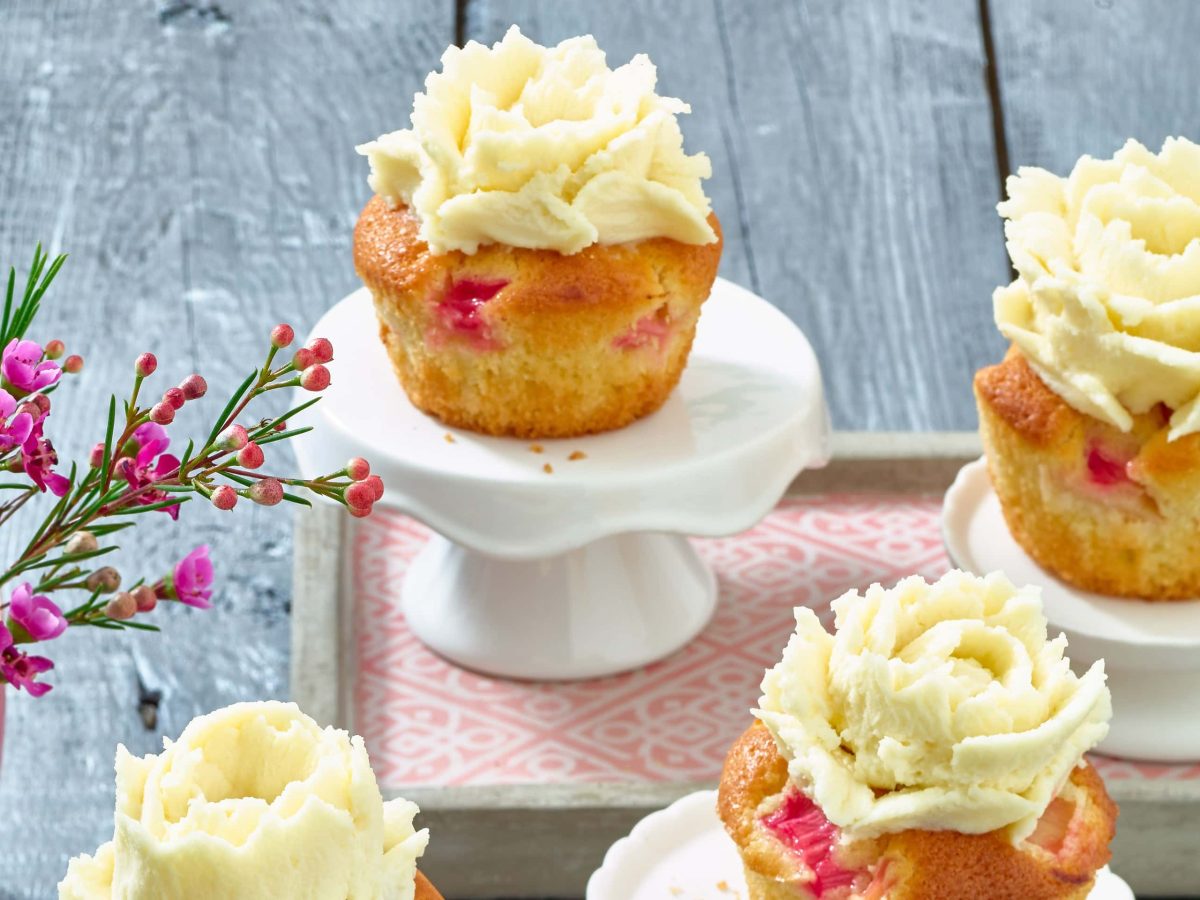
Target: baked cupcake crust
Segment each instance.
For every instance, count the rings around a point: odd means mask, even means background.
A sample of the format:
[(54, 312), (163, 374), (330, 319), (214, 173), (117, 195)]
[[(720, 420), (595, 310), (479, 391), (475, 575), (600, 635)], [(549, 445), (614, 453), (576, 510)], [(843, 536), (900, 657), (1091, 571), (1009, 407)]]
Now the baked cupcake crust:
[[(978, 371), (974, 384), (989, 472), (1012, 536), (1035, 561), (1065, 581), (1093, 592), (1151, 600), (1200, 598), (1200, 433), (1167, 442), (1169, 410), (1159, 409), (1136, 417), (1129, 434), (1075, 410), (1045, 384), (1015, 347), (1001, 363)], [(1113, 458), (1115, 484), (1098, 485), (1089, 476), (1089, 455), (1095, 451)]]
[[(377, 195), (366, 204), (354, 232), (355, 269), (373, 294), (383, 339), (399, 378), (414, 405), (450, 424), (486, 433), (531, 437), (565, 437), (621, 427), (659, 408), (674, 387), (686, 363), (700, 309), (714, 282), (722, 248), (716, 215), (708, 217), (719, 238), (714, 244), (694, 245), (663, 238), (618, 245), (593, 245), (570, 257), (551, 251), (487, 245), (471, 256), (458, 251), (433, 255), (419, 236), (419, 219), (405, 206), (394, 207)], [(501, 286), (477, 313), (489, 343), (482, 347), (441, 330), (437, 306), (454, 284), (465, 281)], [(656, 334), (641, 346), (635, 328), (640, 321), (654, 323)], [(620, 347), (621, 337), (633, 334), (633, 346)]]
[[(842, 846), (839, 858), (886, 873), (887, 900), (973, 900), (982, 896), (999, 900), (1054, 900), (1088, 897), (1097, 870), (1110, 859), (1109, 844), (1114, 833), (1117, 810), (1096, 771), (1088, 763), (1074, 769), (1069, 779), (1077, 806), (1064, 852), (1053, 854), (1030, 844), (1014, 847), (1002, 832), (972, 835), (946, 831), (909, 830)], [(796, 858), (760, 825), (760, 819), (789, 787), (786, 762), (768, 729), (757, 721), (738, 738), (726, 758), (718, 796), (718, 813), (726, 829), (739, 848), (746, 871), (751, 900), (794, 900), (813, 896), (804, 888)]]
[(415, 878), (415, 889), (414, 900), (443, 900), (442, 896), (421, 872), (417, 870)]

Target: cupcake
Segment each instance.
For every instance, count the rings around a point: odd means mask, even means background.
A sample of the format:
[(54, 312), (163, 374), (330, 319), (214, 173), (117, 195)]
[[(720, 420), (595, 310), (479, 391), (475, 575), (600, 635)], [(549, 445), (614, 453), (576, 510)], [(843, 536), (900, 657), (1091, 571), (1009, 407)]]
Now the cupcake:
[(1083, 157), (1066, 179), (1037, 168), (1023, 168), (1006, 184), (1009, 198), (999, 206), (1017, 279), (994, 293), (994, 319), (1011, 346), (1003, 362), (976, 373), (975, 391), (990, 475), (1013, 537), (1034, 560), (1061, 579), (1085, 590), (1152, 601), (1200, 597), (1200, 149), (1185, 139), (1168, 139), (1158, 155), (1132, 140), (1109, 161)]
[(912, 576), (888, 591), (876, 584), (863, 595), (851, 591), (833, 603), (837, 631), (830, 636), (809, 609), (796, 609), (797, 626), (780, 663), (766, 673), (756, 721), (737, 741), (726, 760), (719, 791), (719, 813), (743, 859), (750, 900), (842, 899), (940, 900), (1085, 898), (1108, 855), (1117, 812), (1098, 775), (1082, 755), (1105, 735), (1112, 708), (1101, 662), (1077, 678), (1064, 657), (1065, 637), (1049, 641), (1037, 590), (1018, 589), (997, 573), (983, 579), (953, 571), (932, 585)]
[(430, 75), (414, 102), (410, 129), (389, 133), (357, 149), (369, 158), (374, 195), (362, 212), (353, 235), (355, 268), (373, 296), (383, 341), (402, 386), (415, 406), (448, 424), (489, 434), (553, 438), (617, 429), (659, 408), (677, 383), (687, 360), (701, 308), (715, 278), (722, 247), (720, 229), (700, 183), (712, 173), (706, 155), (686, 155), (676, 115), (690, 111), (686, 103), (655, 94), (656, 67), (642, 54), (614, 71), (591, 36), (572, 38), (550, 49), (534, 43), (514, 27), (492, 48), (475, 42), (445, 51), (441, 71)]
[(440, 895), (416, 869), (429, 835), (412, 827), (417, 806), (402, 799), (383, 802), (361, 739), (331, 728), (322, 729), (292, 703), (241, 703), (193, 720), (175, 743), (165, 739), (163, 754), (136, 758), (119, 745), (116, 762), (117, 795), (114, 836), (94, 854), (73, 858), (59, 887), (59, 900), (265, 900), (282, 897), (312, 900), (441, 900)]

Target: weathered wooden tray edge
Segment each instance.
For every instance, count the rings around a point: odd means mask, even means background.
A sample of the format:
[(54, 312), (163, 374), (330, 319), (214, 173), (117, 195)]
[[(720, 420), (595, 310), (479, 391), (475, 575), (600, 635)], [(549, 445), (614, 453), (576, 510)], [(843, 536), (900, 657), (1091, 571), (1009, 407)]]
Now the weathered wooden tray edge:
[[(402, 794), (422, 807), (422, 821), (436, 835), (421, 866), (446, 895), (458, 897), (582, 897), (587, 880), (608, 847), (647, 814), (692, 791), (714, 786), (702, 783), (624, 784), (404, 787)], [(291, 697), (318, 721), (353, 730), (354, 635), (345, 546), (354, 523), (335, 508), (318, 507), (296, 516)], [(1200, 844), (1200, 783), (1132, 780), (1110, 782), (1109, 789), (1122, 808), (1112, 864), (1139, 894), (1192, 895), (1200, 884), (1200, 861), (1194, 851)], [(961, 467), (981, 454), (976, 433), (849, 433), (834, 435), (832, 460), (825, 468), (803, 472), (788, 490), (791, 495), (837, 492), (893, 492), (899, 494), (941, 494)], [(517, 840), (497, 840), (505, 833), (520, 835)], [(385, 796), (398, 791), (385, 787)]]

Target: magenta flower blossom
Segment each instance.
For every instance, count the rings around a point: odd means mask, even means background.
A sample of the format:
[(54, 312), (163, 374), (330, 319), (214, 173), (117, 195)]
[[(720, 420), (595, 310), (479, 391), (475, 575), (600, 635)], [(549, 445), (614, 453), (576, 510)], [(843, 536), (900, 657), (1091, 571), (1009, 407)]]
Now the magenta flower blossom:
[(46, 596), (34, 595), (31, 584), (23, 583), (14, 590), (10, 598), (9, 611), (10, 620), (25, 630), (34, 641), (46, 641), (59, 636), (68, 627), (68, 623), (58, 606)]
[[(174, 455), (163, 453), (171, 443), (164, 427), (153, 422), (147, 422), (135, 429), (133, 437), (138, 446), (135, 458), (119, 469), (133, 489), (147, 488), (156, 482), (172, 475), (178, 470), (180, 462)], [(135, 501), (136, 505), (149, 505), (167, 500), (169, 496), (166, 491), (148, 489), (141, 492)], [(178, 519), (180, 504), (173, 504), (162, 509), (173, 519)]]
[[(34, 417), (28, 412), (22, 412), (13, 417), (13, 414), (17, 407), (16, 399), (6, 391), (0, 389), (0, 452), (5, 452), (24, 443), (28, 438), (34, 426)], [(13, 421), (8, 421), (11, 416)]]
[(212, 563), (208, 556), (209, 549), (207, 545), (200, 545), (176, 565), (168, 584), (169, 595), (187, 605), (200, 609), (211, 608), (210, 599), (212, 595), (211, 587), (214, 573)]
[(21, 448), (23, 470), (42, 492), (49, 490), (57, 496), (62, 497), (70, 488), (70, 480), (52, 470), (59, 460), (52, 444), (43, 434), (44, 416), (36, 421)]
[(62, 371), (58, 364), (45, 358), (42, 346), (34, 341), (14, 338), (4, 349), (0, 361), (0, 372), (5, 382), (20, 391), (30, 393), (41, 390), (57, 382), (61, 376)]
[(13, 636), (5, 626), (0, 623), (0, 675), (17, 689), (25, 689), (31, 696), (39, 697), (51, 690), (51, 686), (35, 680), (38, 675), (54, 668), (53, 662), (45, 657), (33, 656), (18, 650), (14, 645)]

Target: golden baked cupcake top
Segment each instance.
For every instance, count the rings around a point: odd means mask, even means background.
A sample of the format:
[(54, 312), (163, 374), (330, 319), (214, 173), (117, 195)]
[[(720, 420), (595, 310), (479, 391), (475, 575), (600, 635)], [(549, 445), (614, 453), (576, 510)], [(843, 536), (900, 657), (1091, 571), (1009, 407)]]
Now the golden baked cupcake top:
[(768, 727), (788, 765), (789, 779), (853, 840), (914, 829), (979, 834), (1005, 829), (1013, 844), (1029, 836), (1086, 751), (1106, 736), (1112, 706), (1101, 662), (1078, 678), (1064, 656), (1066, 637), (1050, 640), (1037, 589), (1017, 588), (999, 573), (980, 578), (955, 570), (931, 585), (915, 575), (886, 590), (875, 584), (862, 595), (852, 591), (833, 602), (837, 633), (829, 635), (809, 608), (796, 609), (797, 626), (780, 663), (766, 673), (757, 717)]
[(705, 154), (686, 155), (676, 115), (691, 111), (685, 102), (656, 94), (656, 68), (644, 54), (613, 70), (592, 36), (575, 37), (549, 49), (532, 42), (515, 26), (491, 48), (476, 42), (444, 52), (441, 72), (431, 74), (414, 100), (410, 129), (392, 132), (357, 148), (371, 162), (371, 188), (392, 204), (409, 206), (420, 219), (420, 236), (434, 254), (457, 250), (473, 254), (481, 245), (496, 244), (573, 254), (593, 244), (615, 244), (662, 236), (690, 244), (708, 244), (718, 239), (708, 219), (711, 209), (700, 183), (712, 173)]
[(1132, 139), (1108, 161), (1083, 156), (1065, 179), (1039, 168), (1024, 167), (1007, 180), (1008, 199), (997, 208), (1005, 220), (1006, 245), (1019, 277), (994, 293), (994, 315), (1001, 332), (1015, 343), (1044, 382), (1076, 410), (1128, 432), (1136, 417), (1162, 404), (1169, 415), (1169, 440), (1200, 431), (1200, 146), (1182, 138), (1168, 138), (1157, 155)]
[[(413, 829), (416, 805), (400, 799), (383, 803), (361, 738), (330, 728), (322, 729), (292, 703), (240, 703), (193, 720), (175, 742), (164, 740), (164, 753), (137, 758), (119, 746), (116, 763), (117, 797), (113, 840), (102, 845), (94, 856), (73, 858), (59, 887), (60, 900), (107, 900), (112, 897), (164, 900), (248, 900), (300, 896), (333, 900), (412, 900), (418, 894), (416, 864), (428, 841), (428, 831)], [(434, 896), (424, 883), (419, 894)]]

